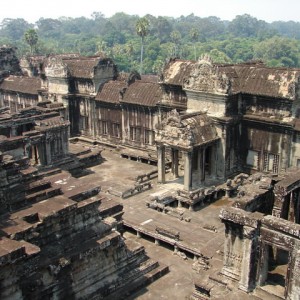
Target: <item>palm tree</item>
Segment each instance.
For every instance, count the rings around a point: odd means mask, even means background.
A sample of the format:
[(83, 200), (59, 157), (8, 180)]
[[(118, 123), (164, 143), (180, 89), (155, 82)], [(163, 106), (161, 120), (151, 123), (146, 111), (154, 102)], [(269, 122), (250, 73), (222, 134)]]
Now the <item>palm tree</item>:
[(28, 29), (25, 33), (24, 35), (26, 43), (30, 46), (30, 53), (33, 54), (33, 50), (34, 50), (38, 41), (38, 36), (37, 32), (33, 29)]
[(181, 33), (177, 30), (175, 30), (171, 32), (170, 37), (173, 43), (174, 47), (174, 55), (176, 58), (177, 54), (177, 45), (179, 45), (181, 38)]
[(194, 59), (197, 60), (196, 45), (197, 40), (198, 42), (199, 36), (199, 32), (196, 28), (192, 28), (190, 32), (190, 36), (192, 40), (194, 45), (193, 44), (194, 48)]
[(144, 43), (144, 39), (147, 34), (148, 36), (149, 31), (149, 27), (150, 25), (148, 19), (147, 19), (144, 17), (139, 19), (138, 20), (136, 23), (136, 30), (137, 34), (141, 37), (141, 50), (140, 67), (140, 74), (142, 74), (143, 68), (143, 61)]

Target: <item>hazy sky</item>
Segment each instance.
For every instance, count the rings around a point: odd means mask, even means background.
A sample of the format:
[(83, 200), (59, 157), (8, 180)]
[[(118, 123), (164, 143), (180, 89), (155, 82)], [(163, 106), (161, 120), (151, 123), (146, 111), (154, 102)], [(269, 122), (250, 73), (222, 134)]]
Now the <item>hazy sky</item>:
[(28, 21), (33, 23), (41, 17), (46, 18), (57, 18), (62, 16), (71, 17), (79, 17), (81, 16), (90, 17), (93, 11), (102, 12), (107, 18), (118, 12), (124, 12), (131, 15), (136, 15), (143, 16), (148, 13), (155, 16), (163, 16), (178, 17), (182, 15), (186, 16), (192, 13), (197, 16), (201, 17), (216, 16), (223, 20), (232, 20), (235, 16), (247, 13), (254, 17), (270, 22), (277, 20), (289, 20), (300, 21), (300, 0), (178, 0), (88, 0), (8, 0), (1, 2), (0, 17), (0, 22), (5, 18), (23, 18)]

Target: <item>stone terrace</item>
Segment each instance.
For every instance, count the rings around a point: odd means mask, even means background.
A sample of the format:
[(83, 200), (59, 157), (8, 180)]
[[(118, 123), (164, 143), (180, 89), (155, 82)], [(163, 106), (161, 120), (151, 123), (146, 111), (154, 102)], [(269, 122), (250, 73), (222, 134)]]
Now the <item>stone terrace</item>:
[[(177, 182), (172, 182), (162, 185), (158, 184), (156, 179), (152, 180), (152, 188), (143, 192), (124, 199), (120, 196), (122, 192), (136, 184), (135, 177), (156, 170), (156, 167), (127, 159), (121, 158), (117, 150), (107, 148), (102, 151), (103, 163), (91, 168), (92, 173), (80, 179), (81, 184), (96, 183), (101, 186), (101, 193), (105, 193), (107, 197), (119, 202), (124, 206), (124, 213), (123, 218), (125, 227), (129, 232), (125, 232), (125, 237), (137, 239), (145, 246), (151, 258), (160, 260), (171, 267), (171, 273), (166, 275), (166, 279), (161, 279), (143, 290), (131, 299), (149, 299), (150, 295), (158, 297), (158, 293), (164, 298), (181, 299), (192, 294), (194, 282), (205, 282), (209, 280), (215, 283), (215, 287), (211, 292), (216, 298), (222, 289), (222, 294), (231, 292), (233, 299), (240, 299), (242, 293), (236, 289), (223, 278), (219, 275), (223, 262), (224, 227), (219, 218), (220, 207), (231, 205), (234, 201), (225, 197), (208, 205), (203, 206), (193, 211), (183, 208), (179, 209), (183, 212), (184, 219), (181, 220), (174, 216), (146, 207), (147, 202), (155, 196), (175, 192), (181, 185)], [(179, 240), (158, 232), (156, 228), (167, 228), (173, 232), (179, 232)], [(178, 293), (170, 289), (169, 281), (182, 291)], [(189, 276), (189, 284), (182, 284)], [(182, 272), (184, 279), (176, 272)], [(244, 299), (248, 299), (247, 295), (243, 294)], [(151, 293), (145, 293), (148, 289)]]

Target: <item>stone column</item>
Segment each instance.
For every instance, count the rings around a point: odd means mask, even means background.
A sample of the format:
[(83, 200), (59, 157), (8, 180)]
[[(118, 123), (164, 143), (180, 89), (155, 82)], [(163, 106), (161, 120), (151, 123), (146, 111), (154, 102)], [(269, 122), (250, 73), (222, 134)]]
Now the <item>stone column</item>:
[(210, 161), (211, 165), (210, 171), (211, 169), (211, 176), (214, 178), (218, 177), (217, 176), (217, 161), (218, 157), (217, 156), (216, 145), (214, 144), (210, 147), (211, 149), (211, 157)]
[(46, 163), (47, 165), (51, 164), (52, 159), (51, 158), (51, 147), (49, 139), (48, 142), (46, 139), (45, 143), (46, 151)]
[(243, 226), (243, 257), (241, 269), (241, 274), (239, 284), (239, 288), (244, 291), (248, 292), (252, 291), (255, 287), (256, 275), (256, 270), (257, 266), (256, 261), (257, 237), (257, 230), (253, 228), (247, 226)]
[(300, 267), (300, 250), (298, 250), (294, 249), (292, 253), (292, 257), (290, 261), (292, 262), (288, 272), (290, 272), (290, 274), (286, 276), (291, 279), (290, 285), (287, 281), (286, 284), (287, 288), (285, 297), (287, 298), (285, 299), (299, 299), (300, 291), (300, 270), (299, 265)]
[(296, 192), (296, 197), (295, 199), (296, 203), (295, 208), (296, 206), (295, 213), (296, 211), (295, 218), (295, 223), (300, 224), (300, 200), (299, 198), (300, 194), (299, 190), (300, 191), (299, 187)]
[(280, 185), (275, 185), (274, 190), (275, 198), (272, 213), (272, 215), (276, 217), (281, 218), (283, 213), (282, 211), (283, 207), (283, 204), (285, 200), (285, 196), (287, 193), (286, 189), (279, 186)]
[(17, 127), (16, 126), (12, 126), (11, 128), (11, 132), (10, 136), (13, 137), (17, 135), (17, 129), (16, 131)]
[(191, 190), (192, 186), (192, 152), (185, 151), (184, 153), (183, 151), (184, 157), (184, 162), (185, 160), (184, 167), (184, 189), (188, 191)]
[(202, 175), (201, 180), (202, 182), (205, 181), (205, 152), (206, 148), (203, 148), (202, 151)]
[(48, 163), (45, 160), (45, 148), (43, 143), (41, 143), (37, 145), (38, 153), (39, 153), (40, 163), (41, 165), (45, 165)]
[(269, 257), (269, 246), (263, 242), (261, 245), (259, 263), (259, 269), (258, 273), (259, 275), (257, 284), (260, 286), (264, 284), (267, 278), (268, 273)]
[(95, 99), (89, 99), (91, 112), (90, 116), (91, 122), (91, 134), (95, 140), (97, 135), (96, 132), (96, 118), (97, 120), (96, 115), (97, 117), (96, 110), (96, 104), (94, 100)]
[(199, 185), (201, 183), (202, 175), (202, 149), (198, 149), (197, 162), (197, 167), (198, 181)]
[(62, 150), (65, 157), (68, 154), (69, 150), (69, 133), (68, 128), (64, 129), (63, 128), (62, 135)]
[(289, 211), (288, 220), (294, 223), (295, 223), (295, 191), (291, 191), (290, 196)]
[(178, 163), (179, 165), (178, 156), (178, 150), (172, 148), (172, 171), (174, 178), (178, 178), (179, 177), (178, 170)]
[(240, 274), (242, 255), (241, 256), (242, 248), (241, 250), (242, 245), (242, 241), (240, 238), (241, 231), (243, 230), (241, 224), (234, 224), (230, 222), (223, 220), (225, 227), (224, 253), (223, 259), (223, 263), (222, 274), (236, 281), (240, 280)]
[(157, 149), (158, 165), (158, 183), (165, 183), (165, 146), (161, 145), (159, 145), (158, 147), (157, 145)]
[(125, 143), (126, 133), (125, 128), (126, 130), (125, 123), (125, 112), (124, 108), (122, 108), (122, 112), (121, 119), (122, 117), (121, 126), (121, 134), (122, 142)]

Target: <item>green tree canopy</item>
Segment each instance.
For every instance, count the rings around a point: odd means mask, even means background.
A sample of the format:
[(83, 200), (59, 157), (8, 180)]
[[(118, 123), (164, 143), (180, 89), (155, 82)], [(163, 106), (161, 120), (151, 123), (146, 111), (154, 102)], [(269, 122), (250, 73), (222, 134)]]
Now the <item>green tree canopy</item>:
[(25, 32), (24, 37), (26, 42), (30, 47), (30, 53), (32, 54), (35, 49), (36, 46), (38, 41), (38, 36), (37, 32), (33, 29), (29, 29)]

